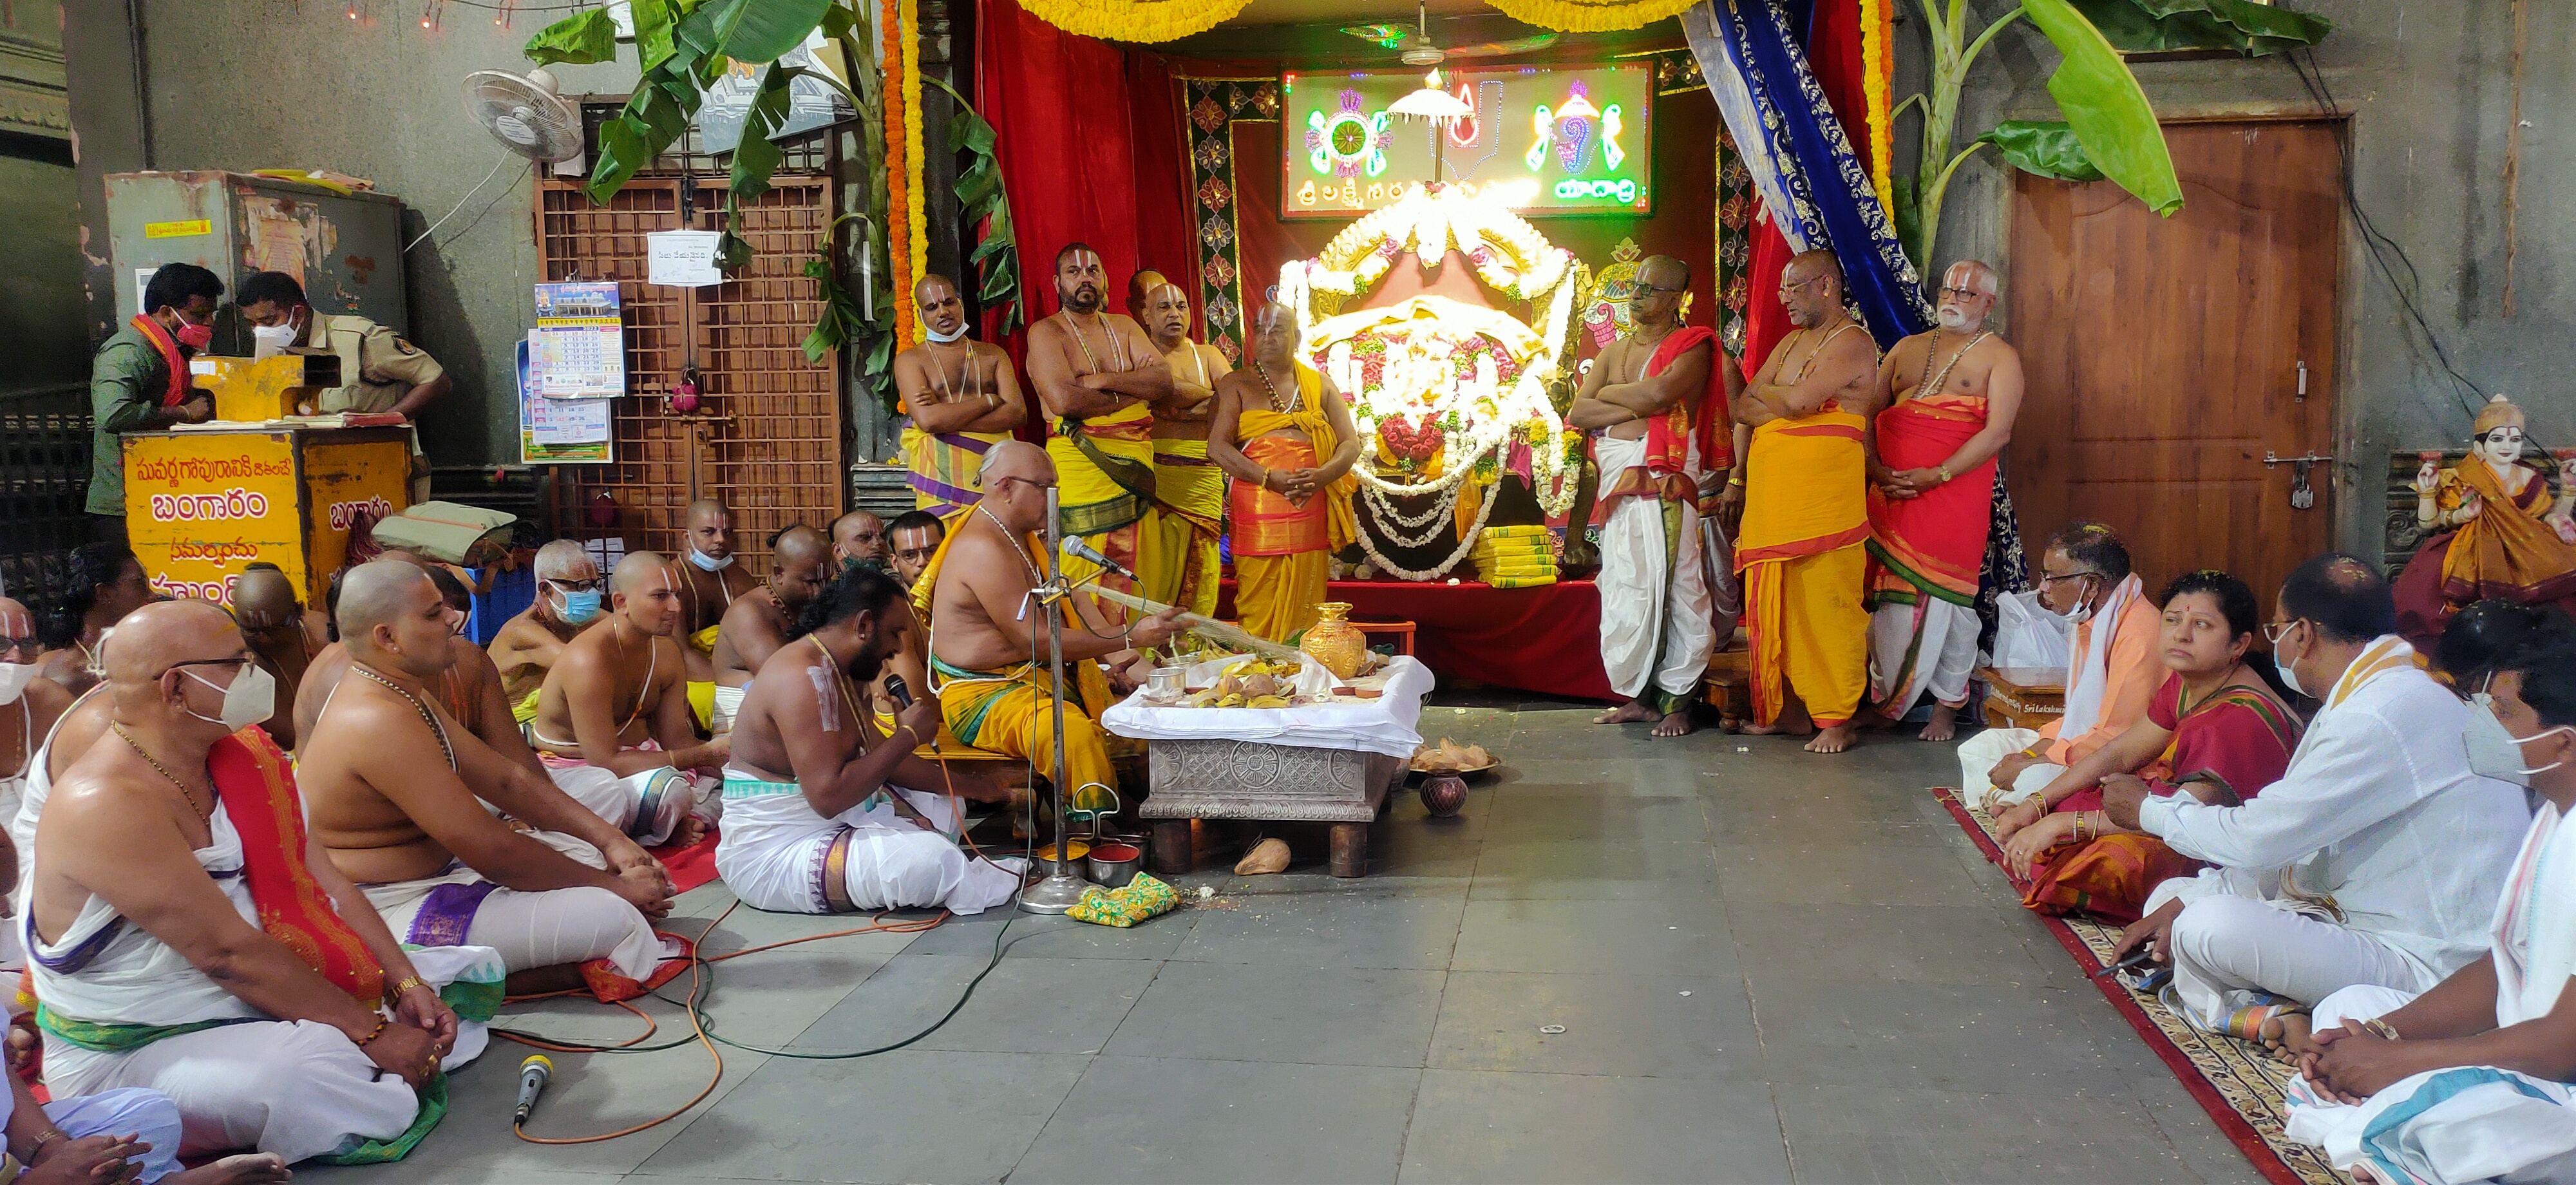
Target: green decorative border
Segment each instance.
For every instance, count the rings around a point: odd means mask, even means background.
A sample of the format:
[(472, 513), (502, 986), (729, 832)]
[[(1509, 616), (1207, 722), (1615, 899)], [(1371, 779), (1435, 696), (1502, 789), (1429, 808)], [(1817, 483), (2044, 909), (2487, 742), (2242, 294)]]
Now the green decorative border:
[(1182, 78), (1188, 174), (1191, 178), (1190, 208), (1200, 255), (1198, 276), (1206, 340), (1235, 365), (1243, 358), (1241, 335), (1243, 299), (1240, 271), (1240, 236), (1232, 126), (1235, 122), (1277, 122), (1282, 104), (1277, 78)]

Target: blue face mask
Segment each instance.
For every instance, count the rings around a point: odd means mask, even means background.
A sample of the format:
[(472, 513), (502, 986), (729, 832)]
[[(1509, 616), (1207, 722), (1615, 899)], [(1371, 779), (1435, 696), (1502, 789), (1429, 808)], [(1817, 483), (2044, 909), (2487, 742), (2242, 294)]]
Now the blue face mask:
[(577, 626), (585, 625), (600, 615), (603, 594), (596, 589), (580, 591), (566, 591), (562, 593), (563, 600), (558, 614), (566, 624)]
[(689, 562), (700, 569), (711, 573), (720, 571), (732, 565), (735, 561), (735, 557), (728, 555), (720, 560), (708, 556), (692, 547), (688, 552), (687, 558)]

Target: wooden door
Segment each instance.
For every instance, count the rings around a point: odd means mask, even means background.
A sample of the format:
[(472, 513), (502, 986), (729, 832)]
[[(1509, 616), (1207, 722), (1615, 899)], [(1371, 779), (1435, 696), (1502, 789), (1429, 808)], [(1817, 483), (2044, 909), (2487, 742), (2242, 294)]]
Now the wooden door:
[(2333, 452), (2341, 122), (2320, 120), (2171, 123), (2165, 130), (2187, 202), (2172, 218), (2159, 218), (2110, 181), (2074, 185), (2018, 174), (2006, 305), (2029, 385), (2006, 462), (2032, 568), (2046, 536), (2071, 519), (2099, 519), (2121, 533), (2150, 592), (2182, 571), (2218, 566), (2248, 581), (2266, 607), (2291, 567), (2330, 546), (2333, 466), (2319, 462), (2308, 471), (2312, 505), (2293, 508), (2294, 465), (2264, 465), (2266, 452), (2285, 458)]

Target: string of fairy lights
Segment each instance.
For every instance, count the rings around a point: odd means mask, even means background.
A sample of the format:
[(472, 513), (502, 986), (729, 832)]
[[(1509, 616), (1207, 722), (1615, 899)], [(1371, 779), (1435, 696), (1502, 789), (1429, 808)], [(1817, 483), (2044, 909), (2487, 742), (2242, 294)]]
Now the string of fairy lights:
[(507, 29), (515, 27), (515, 18), (523, 15), (544, 17), (551, 20), (554, 15), (604, 7), (606, 0), (575, 0), (558, 3), (526, 3), (519, 0), (342, 0), (341, 7), (344, 16), (351, 22), (371, 22), (381, 18), (376, 14), (387, 13), (398, 19), (409, 19), (414, 5), (418, 5), (417, 25), (424, 30), (438, 30), (445, 26), (447, 8), (453, 7), (490, 12), (494, 25)]

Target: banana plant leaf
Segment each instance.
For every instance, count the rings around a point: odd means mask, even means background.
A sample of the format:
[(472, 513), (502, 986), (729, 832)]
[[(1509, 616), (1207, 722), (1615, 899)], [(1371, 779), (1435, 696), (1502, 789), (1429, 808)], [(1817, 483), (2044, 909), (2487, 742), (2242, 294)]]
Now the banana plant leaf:
[(590, 64), (613, 60), (616, 49), (616, 28), (605, 8), (586, 10), (547, 26), (530, 39), (522, 52), (539, 67), (561, 63)]
[(1994, 146), (2007, 162), (2026, 172), (2062, 181), (2085, 182), (2102, 180), (2104, 176), (2089, 158), (2068, 124), (2061, 121), (2004, 121), (1978, 139)]
[(2128, 53), (2182, 50), (2221, 50), (2256, 58), (2318, 43), (2333, 27), (2330, 21), (2308, 14), (2246, 0), (2071, 0), (2115, 48)]
[(748, 63), (769, 63), (797, 47), (819, 26), (833, 0), (727, 0), (730, 9), (721, 17), (719, 50), (725, 57)]
[(642, 70), (650, 71), (669, 59), (675, 51), (674, 30), (685, 14), (680, 0), (632, 0), (631, 7), (637, 49)]
[(2085, 154), (2102, 174), (2135, 196), (2161, 216), (2180, 210), (2184, 200), (2165, 140), (2153, 110), (2126, 63), (2087, 18), (2066, 0), (2022, 0), (2022, 11), (2064, 56), (2046, 84)]
[(742, 134), (732, 157), (728, 189), (736, 198), (754, 198), (767, 190), (775, 168), (783, 158), (783, 150), (771, 140), (788, 117), (792, 98), (790, 88), (793, 80), (807, 72), (802, 68), (772, 64), (767, 67), (753, 101), (746, 112)]

